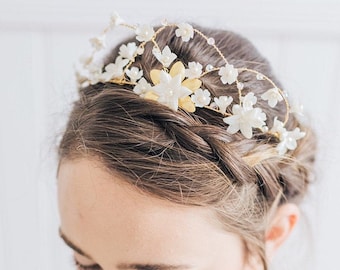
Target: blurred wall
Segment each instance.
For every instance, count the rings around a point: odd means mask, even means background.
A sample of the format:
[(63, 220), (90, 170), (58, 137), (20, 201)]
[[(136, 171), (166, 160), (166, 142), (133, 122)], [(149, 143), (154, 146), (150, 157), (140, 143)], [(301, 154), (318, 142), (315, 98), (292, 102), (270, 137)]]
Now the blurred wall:
[(55, 146), (66, 120), (70, 104), (76, 95), (73, 73), (73, 65), (82, 53), (88, 49), (88, 39), (96, 35), (106, 26), (111, 11), (117, 10), (127, 21), (157, 24), (164, 18), (174, 21), (186, 21), (199, 23), (208, 26), (234, 30), (249, 38), (271, 62), (276, 73), (291, 96), (301, 101), (319, 137), (319, 153), (317, 164), (316, 184), (314, 184), (303, 208), (307, 218), (297, 229), (292, 237), (279, 254), (273, 269), (337, 269), (340, 219), (338, 209), (340, 205), (339, 156), (340, 122), (339, 118), (340, 96), (340, 0), (300, 0), (256, 1), (252, 0), (226, 1), (211, 0), (206, 2), (194, 1), (118, 1), (34, 0), (30, 1), (16, 0), (0, 0), (0, 191), (0, 269), (37, 269), (46, 270), (73, 269), (69, 250), (63, 244), (57, 235), (58, 221), (55, 178), (57, 162), (55, 152)]

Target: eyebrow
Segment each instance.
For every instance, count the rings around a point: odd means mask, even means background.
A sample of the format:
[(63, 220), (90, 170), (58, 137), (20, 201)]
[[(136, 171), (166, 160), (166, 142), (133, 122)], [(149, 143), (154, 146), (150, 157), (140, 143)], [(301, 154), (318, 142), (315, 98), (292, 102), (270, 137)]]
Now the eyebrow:
[(192, 269), (192, 268), (186, 265), (176, 265), (158, 264), (119, 264), (117, 267), (118, 269), (123, 270), (181, 270)]
[(91, 256), (90, 256), (80, 248), (73, 243), (62, 231), (60, 227), (59, 230), (59, 235), (63, 240), (67, 246), (68, 246), (75, 251), (81, 255), (91, 260), (92, 260)]
[[(126, 264), (122, 263), (116, 266), (120, 270), (185, 270), (192, 269), (190, 266), (186, 265), (178, 265), (158, 264)], [(92, 260), (91, 256), (89, 255), (80, 248), (73, 243), (62, 231), (60, 227), (59, 230), (59, 235), (63, 240), (67, 246), (68, 246), (75, 251), (81, 255), (91, 260)]]

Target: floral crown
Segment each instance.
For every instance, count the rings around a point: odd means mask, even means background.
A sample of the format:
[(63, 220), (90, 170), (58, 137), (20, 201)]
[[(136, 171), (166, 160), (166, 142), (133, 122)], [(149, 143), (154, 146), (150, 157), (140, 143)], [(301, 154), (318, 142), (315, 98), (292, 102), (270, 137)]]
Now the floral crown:
[[(253, 137), (253, 129), (259, 129), (265, 133), (269, 133), (277, 137), (279, 141), (277, 148), (279, 154), (283, 155), (289, 150), (294, 150), (297, 146), (297, 141), (305, 136), (305, 132), (301, 132), (299, 128), (289, 131), (285, 127), (289, 117), (290, 113), (302, 114), (302, 106), (293, 107), (289, 104), (286, 93), (279, 88), (270, 78), (258, 71), (244, 67), (235, 67), (229, 63), (221, 51), (215, 44), (215, 40), (207, 36), (187, 23), (170, 24), (166, 21), (155, 31), (151, 25), (128, 25), (117, 13), (113, 13), (109, 24), (98, 37), (91, 38), (92, 52), (90, 56), (81, 59), (81, 65), (76, 74), (80, 89), (101, 82), (108, 82), (123, 85), (133, 85), (133, 91), (142, 98), (154, 100), (176, 111), (180, 108), (188, 112), (194, 112), (197, 107), (212, 110), (222, 115), (222, 121), (228, 125), (227, 132), (233, 134), (240, 132), (245, 137), (249, 139)], [(176, 60), (178, 56), (167, 46), (161, 49), (156, 39), (158, 34), (168, 27), (174, 28), (176, 37), (182, 39), (182, 42), (190, 42), (194, 35), (198, 35), (205, 39), (208, 45), (219, 54), (225, 64), (219, 67), (214, 67), (211, 63), (203, 68), (202, 64), (195, 62), (184, 63)], [(240, 72), (247, 72), (253, 74), (256, 80), (266, 80), (272, 86), (261, 95), (261, 99), (268, 102), (268, 106), (274, 108), (279, 102), (284, 102), (286, 107), (286, 114), (283, 123), (276, 116), (273, 120), (273, 125), (270, 129), (266, 123), (267, 117), (261, 108), (255, 106), (257, 102), (257, 98), (253, 92), (243, 93), (244, 83), (238, 79)], [(106, 35), (117, 26), (122, 26), (132, 30), (136, 35), (136, 42), (120, 45), (119, 54), (113, 63), (105, 64), (98, 64), (95, 60), (95, 56), (106, 47)], [(203, 89), (201, 78), (210, 72), (217, 72), (223, 84), (234, 85), (237, 89), (240, 101), (236, 104), (231, 96), (212, 97), (208, 89)], [(152, 55), (163, 65), (163, 70), (153, 69), (149, 75), (152, 82), (148, 82), (143, 76), (145, 72), (132, 65), (137, 57), (144, 53), (144, 48), (147, 43), (153, 43)], [(233, 106), (228, 111), (228, 106)]]

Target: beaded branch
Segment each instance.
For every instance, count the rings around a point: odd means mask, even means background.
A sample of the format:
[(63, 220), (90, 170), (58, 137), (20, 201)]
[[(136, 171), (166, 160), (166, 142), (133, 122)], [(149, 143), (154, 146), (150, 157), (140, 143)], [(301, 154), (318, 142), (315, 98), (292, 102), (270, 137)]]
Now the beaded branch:
[[(194, 113), (197, 107), (212, 110), (222, 115), (223, 122), (228, 125), (227, 132), (233, 134), (240, 132), (245, 138), (249, 139), (253, 137), (253, 129), (259, 129), (265, 133), (269, 133), (277, 137), (280, 141), (277, 146), (278, 153), (282, 155), (289, 150), (294, 150), (297, 146), (297, 141), (305, 136), (305, 132), (301, 132), (298, 127), (289, 132), (285, 127), (291, 113), (302, 113), (290, 106), (285, 92), (280, 89), (270, 78), (258, 71), (244, 67), (237, 68), (230, 64), (219, 48), (215, 44), (215, 40), (187, 23), (171, 24), (166, 21), (162, 21), (162, 26), (155, 31), (151, 25), (132, 25), (125, 23), (118, 14), (114, 13), (111, 17), (110, 23), (103, 31), (100, 36), (90, 39), (93, 50), (90, 56), (82, 59), (80, 68), (77, 72), (77, 77), (80, 89), (101, 82), (107, 82), (122, 85), (132, 85), (134, 92), (142, 98), (156, 101), (176, 111), (180, 108), (190, 113)], [(196, 35), (200, 36), (217, 52), (224, 62), (223, 66), (218, 67), (208, 64), (205, 68), (197, 62), (182, 63), (184, 62), (177, 60), (177, 56), (167, 45), (162, 49), (157, 42), (157, 36), (165, 29), (170, 27), (174, 29), (177, 38), (181, 38), (183, 42), (189, 42)], [(284, 121), (279, 121), (276, 116), (273, 120), (273, 126), (269, 129), (266, 123), (267, 115), (258, 107), (254, 107), (257, 102), (257, 98), (253, 92), (243, 93), (244, 83), (239, 80), (239, 74), (243, 72), (252, 73), (257, 80), (265, 80), (272, 86), (261, 95), (261, 99), (268, 102), (268, 106), (274, 108), (279, 102), (285, 102), (286, 112)], [(113, 63), (105, 64), (98, 64), (95, 60), (96, 54), (106, 48), (106, 35), (117, 26), (122, 26), (131, 30), (136, 34), (136, 42), (120, 45), (119, 54)], [(211, 72), (218, 72), (219, 77), (224, 85), (234, 85), (238, 89), (239, 103), (234, 102), (231, 96), (212, 97), (208, 89), (202, 89), (202, 83), (200, 79)], [(152, 55), (164, 66), (161, 70), (156, 69), (150, 70), (151, 83), (143, 77), (144, 71), (132, 65), (137, 57), (143, 54), (146, 43), (153, 43)], [(232, 106), (231, 110), (227, 111), (228, 106)]]

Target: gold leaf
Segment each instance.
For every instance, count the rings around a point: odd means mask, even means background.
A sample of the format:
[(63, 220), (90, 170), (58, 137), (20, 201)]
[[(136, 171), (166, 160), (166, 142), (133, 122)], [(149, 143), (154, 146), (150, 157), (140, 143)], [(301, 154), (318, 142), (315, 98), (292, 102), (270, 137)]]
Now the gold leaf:
[(184, 86), (188, 88), (193, 91), (193, 92), (201, 87), (202, 83), (202, 81), (198, 79), (187, 79), (182, 82), (182, 86)]
[(145, 94), (144, 98), (147, 99), (157, 101), (158, 97), (158, 95), (156, 95), (153, 91), (149, 91)]
[(153, 69), (152, 71), (151, 69), (150, 76), (152, 81), (154, 85), (156, 85), (160, 83), (160, 76), (161, 70)]
[(178, 75), (179, 74), (181, 75), (181, 79), (182, 81), (185, 77), (185, 68), (182, 62), (179, 61), (177, 62), (171, 67), (170, 72), (171, 77), (174, 77)]
[(196, 108), (195, 105), (189, 96), (186, 96), (186, 97), (179, 99), (179, 107), (180, 107), (188, 112), (195, 112)]

